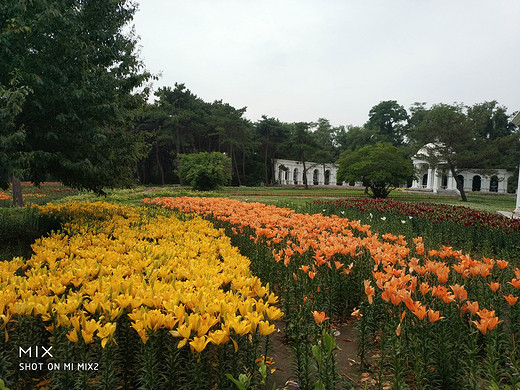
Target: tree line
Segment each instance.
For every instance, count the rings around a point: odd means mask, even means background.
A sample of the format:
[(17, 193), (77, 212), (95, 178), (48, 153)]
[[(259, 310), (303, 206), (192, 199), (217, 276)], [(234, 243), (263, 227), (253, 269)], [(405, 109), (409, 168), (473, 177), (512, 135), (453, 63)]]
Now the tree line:
[(180, 182), (176, 173), (180, 155), (201, 152), (223, 152), (232, 160), (232, 179), (229, 185), (272, 185), (276, 183), (273, 160), (278, 159), (288, 159), (303, 162), (327, 163), (341, 161), (340, 156), (345, 156), (365, 147), (385, 143), (400, 149), (404, 156), (410, 159), (423, 145), (431, 143), (443, 144), (446, 150), (442, 157), (450, 162), (453, 169), (466, 168), (503, 168), (515, 170), (520, 159), (517, 128), (511, 123), (507, 108), (495, 101), (485, 102), (469, 106), (461, 104), (436, 104), (428, 108), (426, 103), (414, 103), (408, 111), (395, 100), (381, 101), (368, 112), (368, 121), (362, 126), (333, 126), (326, 118), (320, 118), (315, 122), (302, 122), (286, 123), (272, 117), (264, 116), (254, 123), (244, 117), (246, 107), (237, 109), (220, 100), (209, 103), (199, 98), (182, 84), (175, 84), (174, 88), (164, 87), (157, 90), (155, 103), (147, 104), (136, 124), (135, 130), (148, 141), (150, 152), (138, 165), (138, 175), (141, 182), (163, 184)]
[(518, 130), (511, 124), (507, 109), (494, 100), (467, 107), (462, 104), (438, 104), (428, 107), (423, 103), (415, 103), (408, 111), (394, 100), (380, 102), (370, 110), (368, 122), (360, 126), (334, 126), (324, 117), (312, 122), (287, 123), (266, 115), (254, 123), (245, 117), (246, 107), (236, 108), (221, 100), (206, 102), (180, 83), (157, 89), (154, 103), (148, 102), (151, 92), (150, 83), (156, 80), (137, 56), (137, 37), (128, 27), (136, 11), (136, 4), (130, 0), (98, 1), (87, 0), (68, 2), (53, 0), (3, 0), (0, 4), (0, 161), (0, 186), (5, 188), (12, 182), (14, 203), (22, 204), (20, 180), (29, 180), (36, 184), (51, 179), (79, 189), (91, 190), (101, 194), (108, 188), (127, 186), (137, 183), (150, 184), (180, 183), (179, 170), (182, 156), (202, 152), (222, 152), (230, 158), (231, 185), (273, 185), (277, 182), (272, 160), (279, 158), (320, 163), (341, 161), (342, 157), (366, 147), (387, 144), (398, 149), (409, 158), (424, 144), (434, 142), (445, 146), (446, 156), (456, 155), (453, 166), (515, 169), (520, 158)]

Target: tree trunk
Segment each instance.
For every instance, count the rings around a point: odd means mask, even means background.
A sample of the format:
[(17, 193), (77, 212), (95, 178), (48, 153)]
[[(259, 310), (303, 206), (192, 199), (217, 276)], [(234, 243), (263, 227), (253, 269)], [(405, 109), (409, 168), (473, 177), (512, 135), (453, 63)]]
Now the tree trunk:
[(302, 159), (303, 169), (303, 180), (305, 188), (305, 189), (309, 189), (308, 183), (307, 180), (307, 172), (306, 163), (304, 159)]
[(241, 186), (241, 182), (240, 173), (238, 165), (236, 158), (236, 152), (235, 154), (233, 148), (231, 152), (232, 160), (234, 162), (235, 170), (237, 175), (238, 185)]
[(450, 168), (450, 170), (456, 182), (457, 188), (459, 191), (461, 196), (461, 200), (465, 202), (467, 202), (467, 197), (465, 193), (463, 185), (458, 176), (453, 168)]
[(268, 183), (268, 172), (269, 168), (268, 161), (268, 144), (266, 144), (266, 148), (264, 156), (264, 165), (265, 181), (265, 185), (269, 184)]
[(246, 176), (246, 172), (245, 165), (246, 155), (245, 148), (243, 148), (242, 151), (242, 174), (245, 181)]
[[(177, 170), (180, 170), (180, 144), (180, 135), (179, 126), (176, 126), (176, 166)], [(181, 177), (179, 175), (179, 183), (182, 187), (183, 184), (183, 181)]]
[(12, 186), (13, 206), (18, 207), (22, 207), (24, 206), (21, 183), (20, 179), (14, 175), (12, 177)]
[(164, 185), (165, 183), (164, 171), (162, 165), (160, 161), (159, 154), (159, 147), (157, 142), (156, 147), (156, 162), (158, 166), (159, 171), (161, 178), (161, 184)]

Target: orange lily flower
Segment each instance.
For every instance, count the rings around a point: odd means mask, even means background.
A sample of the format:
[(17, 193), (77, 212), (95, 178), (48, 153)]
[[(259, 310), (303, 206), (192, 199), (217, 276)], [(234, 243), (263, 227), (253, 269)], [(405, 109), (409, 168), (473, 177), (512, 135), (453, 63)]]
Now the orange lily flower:
[(415, 310), (412, 311), (414, 315), (416, 315), (418, 319), (422, 321), (426, 316), (428, 314), (428, 310), (425, 309), (427, 308), (419, 303), (416, 307)]
[(454, 294), (456, 299), (461, 300), (466, 300), (468, 299), (468, 295), (467, 292), (464, 287), (457, 284), (450, 286)]
[(442, 319), (446, 317), (440, 317), (440, 312), (438, 311), (433, 311), (432, 309), (428, 309), (428, 314), (429, 322), (431, 322), (432, 323)]
[(515, 296), (514, 296), (511, 294), (507, 295), (507, 296), (505, 295), (504, 297), (510, 306), (512, 306), (518, 301), (519, 297)]
[(313, 311), (313, 316), (316, 323), (317, 324), (319, 325), (320, 324), (327, 319), (329, 319), (329, 317), (326, 317), (326, 315), (324, 311), (319, 312), (317, 311)]
[(508, 261), (500, 260), (496, 260), (496, 261), (498, 268), (502, 270), (502, 269), (506, 268), (509, 264), (509, 262)]
[[(515, 287), (515, 288), (520, 289), (520, 278), (516, 278), (518, 279), (512, 279), (511, 283), (510, 281), (509, 284), (510, 284)], [(516, 270), (515, 273), (516, 275)]]
[(371, 286), (371, 284), (370, 280), (364, 280), (365, 294), (366, 294), (368, 298), (369, 304), (372, 304), (373, 302), (373, 297), (375, 293), (375, 290), (373, 286)]

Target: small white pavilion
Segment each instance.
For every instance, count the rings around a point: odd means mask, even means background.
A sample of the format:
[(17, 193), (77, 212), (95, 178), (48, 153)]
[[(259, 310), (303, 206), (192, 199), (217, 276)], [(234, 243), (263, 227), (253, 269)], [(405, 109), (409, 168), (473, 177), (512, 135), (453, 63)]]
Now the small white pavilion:
[[(451, 192), (458, 193), (456, 181), (452, 174), (441, 161), (437, 165), (432, 165), (426, 160), (435, 146), (434, 144), (427, 144), (416, 153), (412, 160), (416, 174), (416, 178), (412, 184), (411, 190), (419, 190), (430, 191), (434, 193), (443, 192)], [(458, 176), (462, 182), (465, 192), (485, 192), (506, 193), (508, 179), (513, 176), (513, 173), (504, 169), (496, 169), (491, 176), (475, 170), (462, 171)]]

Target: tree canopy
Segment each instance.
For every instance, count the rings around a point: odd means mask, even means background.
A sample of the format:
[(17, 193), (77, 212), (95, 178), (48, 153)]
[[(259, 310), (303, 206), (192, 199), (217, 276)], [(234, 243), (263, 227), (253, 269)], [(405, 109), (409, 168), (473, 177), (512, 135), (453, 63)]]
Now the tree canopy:
[(339, 169), (337, 175), (339, 179), (348, 182), (360, 181), (369, 190), (369, 194), (374, 198), (386, 198), (391, 191), (399, 186), (404, 185), (413, 178), (413, 167), (410, 159), (406, 158), (405, 154), (402, 148), (395, 147), (390, 143), (379, 143), (374, 146), (368, 145), (355, 151), (346, 151), (342, 153), (338, 161)]
[(408, 114), (404, 107), (400, 105), (395, 100), (381, 101), (369, 111), (369, 119), (365, 127), (368, 129), (375, 129), (381, 138), (381, 142), (390, 142), (396, 146), (401, 145), (405, 142), (405, 126), (408, 119)]
[[(127, 129), (131, 126), (132, 112), (143, 103), (146, 89), (139, 90), (150, 76), (136, 55), (136, 37), (124, 30), (136, 11), (133, 2), (126, 0), (66, 2), (55, 0), (32, 1), (28, 0), (5, 0), (0, 3), (0, 56), (0, 84), (2, 119), (8, 118), (6, 127), (2, 122), (0, 137), (11, 140), (2, 143), (2, 155), (12, 163), (1, 171), (1, 183), (5, 186), (12, 175), (24, 175), (36, 184), (47, 179), (49, 175), (67, 185), (102, 192), (103, 188), (130, 184), (137, 159), (143, 155), (143, 145)], [(14, 93), (18, 99), (14, 109), (10, 98)]]
[(460, 172), (464, 170), (477, 170), (490, 173), (496, 168), (502, 167), (507, 161), (507, 155), (518, 155), (519, 146), (518, 135), (510, 125), (507, 116), (503, 116), (503, 110), (496, 106), (496, 102), (490, 102), (468, 107), (461, 105), (436, 104), (421, 113), (422, 119), (413, 130), (410, 135), (418, 145), (429, 145), (429, 153), (423, 156), (425, 160), (436, 166), (443, 165), (450, 171), (456, 181), (462, 200), (467, 200), (463, 185), (459, 178)]

